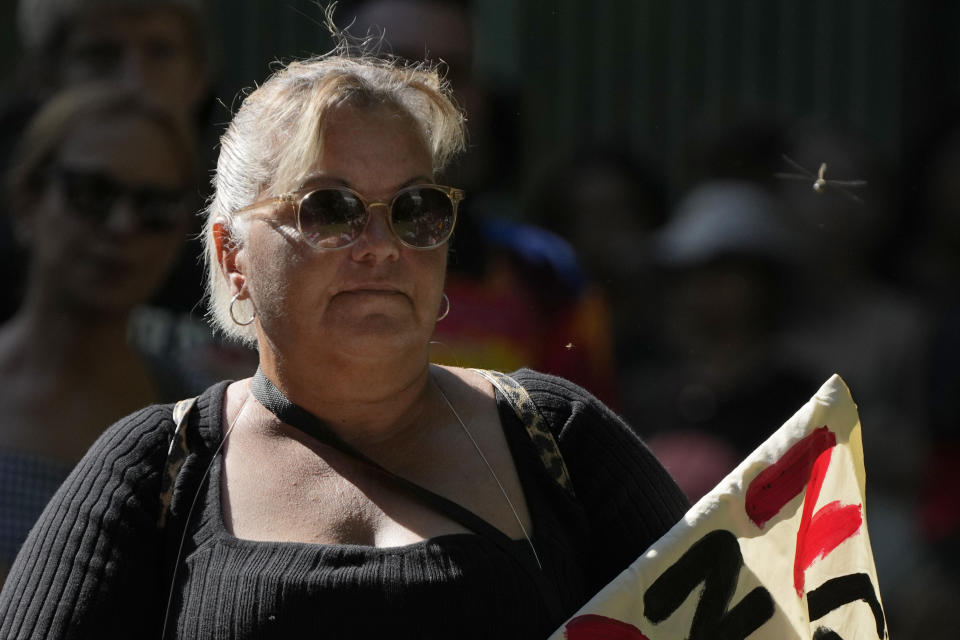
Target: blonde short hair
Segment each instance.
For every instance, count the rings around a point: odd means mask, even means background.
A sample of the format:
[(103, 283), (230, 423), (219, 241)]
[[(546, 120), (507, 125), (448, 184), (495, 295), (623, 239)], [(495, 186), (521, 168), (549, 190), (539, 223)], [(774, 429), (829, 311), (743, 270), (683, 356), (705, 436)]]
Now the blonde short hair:
[[(334, 53), (291, 63), (277, 72), (246, 98), (221, 139), (221, 147), (203, 234), (207, 267), (208, 310), (212, 325), (227, 336), (252, 346), (257, 342), (253, 326), (240, 326), (231, 319), (229, 310), (231, 298), (229, 284), (220, 269), (212, 225), (221, 223), (233, 248), (244, 245), (247, 235), (246, 217), (234, 217), (234, 212), (263, 198), (278, 195), (299, 186), (320, 155), (326, 118), (333, 108), (347, 105), (368, 108), (387, 106), (409, 116), (427, 143), (434, 173), (441, 171), (465, 146), (464, 117), (451, 98), (449, 88), (436, 68), (427, 64), (405, 65), (393, 60), (364, 56), (344, 55), (342, 47)], [(248, 301), (237, 304), (237, 317), (249, 317), (253, 310)]]

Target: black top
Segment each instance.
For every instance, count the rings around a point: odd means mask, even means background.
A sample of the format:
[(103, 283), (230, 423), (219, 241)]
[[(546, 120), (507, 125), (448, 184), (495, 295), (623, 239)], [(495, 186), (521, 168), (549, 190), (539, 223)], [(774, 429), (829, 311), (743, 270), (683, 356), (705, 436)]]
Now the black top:
[[(220, 442), (224, 383), (213, 386), (200, 397), (191, 418), (197, 440), (177, 479), (172, 519), (158, 529), (160, 481), (172, 426), (170, 405), (149, 407), (117, 423), (101, 437), (51, 501), (18, 557), (0, 597), (0, 638), (159, 637), (186, 511), (196, 494), (199, 500), (188, 525), (173, 590), (168, 637), (197, 638), (381, 637), (544, 638), (679, 520), (688, 504), (672, 480), (630, 429), (589, 394), (567, 381), (524, 370), (513, 375), (528, 391), (556, 437), (577, 494), (574, 500), (550, 478), (510, 405), (498, 394), (498, 410), (532, 516), (534, 541), (547, 579), (536, 583), (516, 559), (483, 536), (467, 533), (445, 535), (397, 548), (246, 541), (231, 536), (223, 524), (220, 497), (221, 465), (213, 456)], [(561, 619), (551, 615), (540, 592), (546, 582), (562, 605)]]

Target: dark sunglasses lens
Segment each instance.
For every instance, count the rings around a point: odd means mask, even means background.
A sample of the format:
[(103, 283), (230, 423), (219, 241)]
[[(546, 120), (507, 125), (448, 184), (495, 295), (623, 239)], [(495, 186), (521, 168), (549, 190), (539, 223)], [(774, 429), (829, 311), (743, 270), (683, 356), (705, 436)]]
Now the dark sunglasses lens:
[(319, 248), (338, 248), (350, 244), (362, 233), (366, 220), (366, 210), (364, 204), (352, 193), (338, 189), (322, 189), (309, 194), (301, 201), (299, 213), (299, 222), (301, 233), (310, 244)]
[(122, 200), (129, 202), (141, 231), (165, 231), (176, 227), (185, 217), (188, 201), (183, 190), (144, 187), (140, 188), (123, 186), (106, 174), (96, 172), (61, 168), (57, 174), (66, 203), (78, 214), (95, 223), (102, 224), (108, 219), (117, 203)]
[(136, 194), (134, 200), (139, 223), (145, 230), (154, 231), (163, 231), (172, 229), (184, 220), (187, 207), (187, 198), (183, 192), (148, 189), (144, 189)]
[(109, 213), (120, 192), (118, 185), (108, 178), (100, 174), (69, 170), (61, 170), (59, 176), (60, 182), (66, 202), (75, 212), (91, 220), (99, 222), (105, 219)]
[(414, 187), (401, 192), (394, 200), (391, 213), (393, 230), (404, 243), (410, 246), (420, 248), (431, 248), (440, 245), (449, 238), (453, 230), (455, 215), (453, 203), (445, 192), (431, 187)]

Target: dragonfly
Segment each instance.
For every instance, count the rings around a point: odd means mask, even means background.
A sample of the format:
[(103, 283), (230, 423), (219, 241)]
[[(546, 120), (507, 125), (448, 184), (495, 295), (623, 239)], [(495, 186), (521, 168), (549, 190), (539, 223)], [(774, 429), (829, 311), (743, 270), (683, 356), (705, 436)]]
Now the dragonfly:
[(859, 204), (863, 204), (863, 200), (848, 189), (853, 188), (867, 187), (867, 180), (841, 180), (827, 179), (825, 175), (827, 168), (827, 162), (821, 163), (816, 174), (802, 166), (786, 155), (781, 157), (799, 173), (775, 173), (775, 177), (783, 179), (813, 181), (812, 188), (816, 193), (821, 194), (829, 187), (835, 189)]

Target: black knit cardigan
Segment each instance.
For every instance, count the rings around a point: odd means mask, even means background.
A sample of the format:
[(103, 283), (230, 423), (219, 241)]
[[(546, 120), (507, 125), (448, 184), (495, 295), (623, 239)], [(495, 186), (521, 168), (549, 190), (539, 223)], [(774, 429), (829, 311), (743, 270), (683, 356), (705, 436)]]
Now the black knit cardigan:
[[(170, 405), (151, 406), (116, 423), (98, 440), (50, 502), (22, 548), (0, 596), (0, 638), (159, 638), (165, 617), (169, 619), (167, 637), (199, 639), (298, 638), (544, 638), (671, 527), (689, 506), (682, 492), (630, 428), (591, 395), (565, 380), (522, 369), (512, 375), (526, 388), (554, 434), (571, 475), (576, 498), (561, 490), (548, 476), (520, 422), (505, 399), (498, 394), (499, 413), (531, 513), (534, 540), (546, 580), (534, 581), (512, 556), (483, 537), (469, 533), (445, 535), (397, 548), (246, 541), (231, 536), (223, 524), (220, 500), (220, 459), (214, 456), (221, 438), (224, 381), (201, 394), (191, 418), (197, 438), (178, 478), (174, 518), (158, 527), (160, 484), (173, 425)], [(544, 588), (560, 607), (559, 615), (544, 604)], [(185, 516), (195, 497), (198, 501), (188, 522)]]

